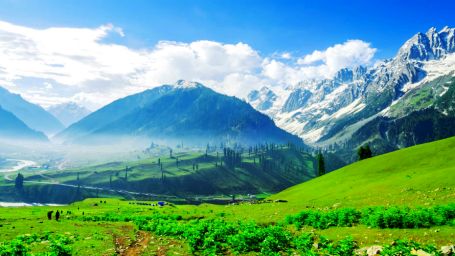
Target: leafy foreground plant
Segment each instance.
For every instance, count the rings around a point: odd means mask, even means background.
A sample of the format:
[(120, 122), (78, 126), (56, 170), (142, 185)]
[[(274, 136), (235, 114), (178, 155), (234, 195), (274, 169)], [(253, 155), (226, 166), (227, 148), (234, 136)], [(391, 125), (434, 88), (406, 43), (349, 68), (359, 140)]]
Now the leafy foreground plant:
[(428, 208), (390, 207), (372, 207), (366, 208), (360, 211), (352, 208), (339, 209), (330, 211), (310, 210), (306, 210), (294, 215), (286, 216), (285, 223), (290, 224), (294, 224), (298, 230), (303, 226), (311, 226), (320, 229), (325, 229), (332, 226), (345, 227), (349, 227), (361, 223), (368, 226), (378, 228), (424, 228), (448, 224), (453, 226), (455, 217), (455, 204), (440, 206), (436, 206)]
[[(74, 241), (70, 238), (66, 236), (58, 234), (53, 235), (48, 232), (43, 235), (34, 234), (30, 235), (21, 235), (12, 240), (0, 243), (0, 256), (9, 256), (13, 255), (16, 256), (35, 255), (39, 256), (43, 255), (50, 256), (65, 256), (72, 255), (72, 249), (71, 245)], [(49, 242), (48, 251), (43, 253), (33, 254), (31, 252), (30, 246), (36, 243), (40, 243), (43, 242)]]
[[(299, 252), (308, 255), (330, 254), (331, 255), (352, 255), (358, 245), (350, 238), (336, 242), (309, 234), (296, 235), (287, 230), (282, 226), (278, 225), (260, 226), (253, 222), (227, 222), (223, 220), (194, 220), (186, 222), (172, 219), (150, 220), (139, 219), (135, 222), (139, 229), (153, 232), (158, 235), (173, 237), (184, 239), (188, 242), (193, 253), (201, 253), (204, 255), (213, 255), (225, 253), (229, 251), (239, 254), (254, 252), (264, 255), (280, 255), (280, 252)], [(320, 246), (315, 246), (315, 241), (319, 241)]]
[[(262, 226), (252, 222), (228, 222), (224, 220), (217, 219), (213, 220), (195, 220), (185, 221), (180, 218), (158, 215), (137, 218), (135, 222), (139, 229), (152, 232), (157, 235), (184, 239), (189, 243), (192, 254), (213, 255), (228, 253), (240, 254), (257, 253), (264, 255), (279, 255), (296, 253), (300, 255), (338, 255), (342, 256), (353, 255), (359, 253), (357, 244), (350, 236), (337, 242), (311, 233), (293, 233), (284, 226), (280, 225), (272, 225)], [(392, 245), (384, 246), (383, 255), (410, 255), (405, 252), (421, 249), (429, 253), (440, 255), (435, 246), (423, 246), (415, 242), (399, 240)]]

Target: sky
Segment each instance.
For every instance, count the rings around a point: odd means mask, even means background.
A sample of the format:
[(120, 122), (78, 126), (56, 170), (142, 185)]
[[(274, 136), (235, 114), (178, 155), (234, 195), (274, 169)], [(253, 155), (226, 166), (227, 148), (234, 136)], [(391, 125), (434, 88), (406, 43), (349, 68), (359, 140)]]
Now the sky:
[(0, 0), (0, 85), (28, 99), (45, 107), (56, 104), (73, 101), (94, 110), (118, 98), (166, 83), (172, 83), (180, 79), (198, 81), (222, 93), (244, 98), (249, 91), (264, 86), (280, 88), (308, 79), (330, 78), (338, 69), (360, 65), (371, 65), (379, 60), (393, 57), (404, 42), (418, 32), (425, 32), (432, 26), (441, 29), (445, 26), (455, 27), (455, 1), (390, 1), (346, 1), (235, 0), (225, 1), (217, 0), (195, 1), (176, 0), (148, 1), (144, 0), (116, 1), (84, 0), (75, 1), (23, 0)]

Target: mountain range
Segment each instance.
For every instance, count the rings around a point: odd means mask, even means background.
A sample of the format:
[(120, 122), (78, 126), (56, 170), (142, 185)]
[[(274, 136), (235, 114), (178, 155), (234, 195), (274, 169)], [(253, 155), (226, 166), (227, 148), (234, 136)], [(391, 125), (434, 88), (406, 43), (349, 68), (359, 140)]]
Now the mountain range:
[(54, 116), (66, 127), (80, 120), (84, 117), (91, 113), (88, 109), (82, 106), (81, 106), (74, 102), (66, 102), (68, 103), (56, 104), (58, 105), (53, 105), (47, 108), (47, 111), (51, 113)]
[(90, 141), (126, 137), (144, 137), (159, 140), (164, 140), (176, 142), (184, 142), (196, 145), (206, 145), (207, 143), (236, 142), (243, 144), (252, 144), (268, 142), (279, 143), (286, 143), (290, 142), (303, 146), (302, 140), (296, 136), (290, 134), (276, 127), (273, 121), (267, 116), (257, 111), (247, 103), (237, 98), (220, 94), (206, 87), (199, 83), (180, 80), (176, 84), (156, 87), (115, 101), (89, 115), (57, 135), (56, 139), (67, 142), (79, 142)]
[(289, 132), (299, 136), (308, 144), (319, 149), (336, 152), (353, 161), (355, 149), (364, 144), (370, 144), (378, 154), (421, 143), (444, 138), (455, 135), (455, 29), (446, 27), (439, 31), (434, 28), (429, 29), (426, 33), (418, 33), (404, 43), (394, 58), (380, 62), (371, 67), (346, 68), (338, 71), (332, 79), (303, 81), (282, 91), (266, 88), (252, 91), (248, 96), (248, 101), (257, 109), (273, 118), (278, 126)]
[(46, 141), (47, 137), (42, 133), (31, 129), (23, 122), (13, 114), (7, 111), (0, 107), (0, 139), (10, 139), (8, 140), (22, 139), (42, 141)]
[(64, 127), (57, 118), (56, 118), (40, 106), (29, 102), (23, 99), (20, 95), (12, 93), (0, 86), (0, 106), (5, 110), (13, 114), (22, 121), (29, 127), (34, 130), (38, 131), (43, 132), (48, 135), (54, 134), (62, 130)]

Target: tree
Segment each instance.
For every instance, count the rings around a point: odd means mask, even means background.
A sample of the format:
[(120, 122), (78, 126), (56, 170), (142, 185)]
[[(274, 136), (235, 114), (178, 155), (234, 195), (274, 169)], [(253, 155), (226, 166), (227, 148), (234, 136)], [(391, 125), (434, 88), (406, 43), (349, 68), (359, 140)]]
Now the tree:
[(323, 156), (322, 153), (319, 152), (317, 156), (318, 166), (318, 176), (320, 176), (324, 175), (326, 171), (325, 166), (325, 161)]
[(23, 189), (24, 177), (21, 173), (18, 173), (18, 174), (15, 180), (15, 187), (17, 190), (21, 190)]
[(357, 152), (359, 160), (367, 159), (372, 157), (372, 152), (369, 146), (370, 145), (365, 145), (360, 147)]

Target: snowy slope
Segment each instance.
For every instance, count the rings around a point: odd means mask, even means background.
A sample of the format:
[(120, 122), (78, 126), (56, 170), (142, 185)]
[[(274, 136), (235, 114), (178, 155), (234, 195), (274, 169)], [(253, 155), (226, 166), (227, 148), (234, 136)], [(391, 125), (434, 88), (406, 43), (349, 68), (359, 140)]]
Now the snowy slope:
[[(449, 87), (433, 82), (444, 77), (444, 81), (455, 75), (455, 29), (446, 27), (439, 31), (434, 28), (429, 29), (426, 33), (418, 33), (406, 42), (399, 50), (395, 58), (381, 62), (370, 68), (360, 67), (353, 69), (342, 69), (331, 79), (319, 81), (303, 81), (289, 88), (283, 99), (279, 97), (274, 98), (272, 106), (264, 110), (258, 108), (266, 102), (271, 102), (270, 97), (259, 96), (249, 101), (254, 107), (271, 116), (278, 126), (304, 139), (306, 143), (318, 147), (327, 147), (333, 144), (349, 141), (354, 134), (374, 120), (381, 117), (403, 118), (409, 113), (432, 106), (434, 102), (448, 91)], [(425, 104), (419, 103), (419, 97), (430, 97), (428, 91), (432, 91), (433, 98), (426, 99)], [(394, 106), (401, 107), (406, 105), (406, 111), (389, 111)], [(274, 91), (258, 93), (262, 95), (279, 94)]]

